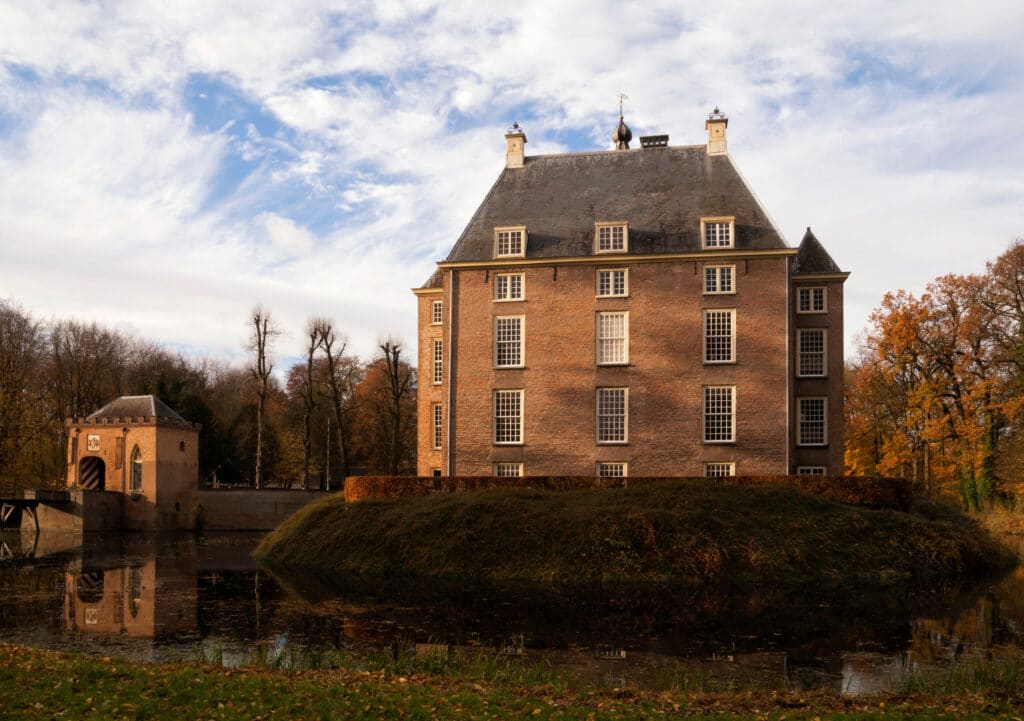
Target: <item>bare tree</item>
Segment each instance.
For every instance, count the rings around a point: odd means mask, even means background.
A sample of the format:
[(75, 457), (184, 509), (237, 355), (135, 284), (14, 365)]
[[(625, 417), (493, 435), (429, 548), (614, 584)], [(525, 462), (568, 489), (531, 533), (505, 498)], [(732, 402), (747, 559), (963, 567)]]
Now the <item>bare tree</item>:
[(338, 337), (334, 331), (332, 321), (325, 318), (319, 318), (315, 321), (319, 336), (319, 343), (324, 355), (322, 380), (326, 395), (330, 400), (335, 421), (335, 427), (341, 463), (341, 474), (343, 479), (349, 474), (350, 466), (347, 414), (347, 407), (351, 394), (354, 376), (358, 370), (358, 365), (344, 355), (348, 344), (344, 337)]
[(249, 369), (251, 375), (257, 384), (258, 405), (257, 410), (257, 433), (254, 486), (258, 489), (263, 487), (263, 469), (264, 429), (266, 418), (266, 404), (273, 364), (269, 356), (269, 348), (273, 339), (282, 333), (272, 320), (270, 312), (258, 305), (251, 310), (249, 322), (251, 332), (249, 349), (256, 355)]
[(314, 383), (314, 362), (315, 354), (320, 346), (320, 319), (313, 319), (308, 320), (305, 329), (307, 344), (306, 366), (301, 389), (304, 408), (303, 421), (303, 458), (302, 481), (304, 489), (309, 489), (312, 425), (312, 419), (316, 409), (316, 403)]
[(386, 407), (387, 419), (389, 423), (387, 458), (389, 475), (397, 475), (404, 450), (404, 426), (410, 421), (404, 400), (415, 391), (415, 380), (411, 368), (400, 360), (401, 352), (401, 341), (390, 337), (377, 343), (383, 358), (387, 386)]

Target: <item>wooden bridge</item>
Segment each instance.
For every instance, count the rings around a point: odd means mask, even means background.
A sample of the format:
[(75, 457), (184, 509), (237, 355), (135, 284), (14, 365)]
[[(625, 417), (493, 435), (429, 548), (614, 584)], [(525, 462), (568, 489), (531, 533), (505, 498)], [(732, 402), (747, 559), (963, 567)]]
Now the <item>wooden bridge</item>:
[(0, 529), (6, 529), (13, 518), (20, 525), (21, 514), (28, 513), (32, 519), (38, 534), (39, 526), (36, 510), (40, 504), (59, 506), (70, 504), (70, 494), (66, 491), (43, 489), (25, 491), (25, 498), (0, 498)]

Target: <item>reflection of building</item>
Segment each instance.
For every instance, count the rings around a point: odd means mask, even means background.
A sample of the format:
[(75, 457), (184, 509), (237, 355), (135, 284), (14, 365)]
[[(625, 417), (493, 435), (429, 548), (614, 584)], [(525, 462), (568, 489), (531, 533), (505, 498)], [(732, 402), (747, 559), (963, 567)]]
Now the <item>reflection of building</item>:
[(135, 564), (111, 568), (82, 569), (77, 573), (67, 571), (65, 581), (65, 617), (69, 631), (103, 634), (120, 634), (132, 637), (160, 639), (196, 630), (197, 605), (195, 557), (189, 556), (181, 559), (148, 559)]
[[(119, 523), (113, 526), (125, 530), (150, 531), (189, 529), (194, 527), (197, 502), (198, 476), (198, 425), (189, 423), (153, 395), (120, 397), (84, 419), (68, 419), (68, 486), (88, 491), (111, 491), (119, 493)], [(109, 518), (105, 520), (99, 531), (112, 528)], [(83, 517), (82, 523), (87, 526), (90, 520)]]
[(669, 147), (667, 135), (641, 138), (641, 148), (629, 149), (630, 130), (619, 119), (618, 150), (535, 156), (524, 155), (525, 135), (517, 124), (507, 131), (507, 164), (444, 261), (423, 287), (415, 290), (419, 307), (418, 468), (419, 475), (715, 476), (740, 474), (843, 473), (843, 284), (846, 277), (808, 228), (798, 248), (788, 245), (738, 171), (726, 150), (726, 118), (716, 111), (706, 122), (707, 144)]

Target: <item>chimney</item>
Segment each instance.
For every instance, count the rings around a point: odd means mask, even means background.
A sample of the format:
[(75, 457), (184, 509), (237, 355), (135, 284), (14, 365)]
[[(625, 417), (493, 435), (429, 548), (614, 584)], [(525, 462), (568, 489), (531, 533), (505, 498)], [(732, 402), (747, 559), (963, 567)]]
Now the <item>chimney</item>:
[(727, 154), (726, 131), (728, 120), (716, 105), (705, 124), (708, 134), (707, 155), (720, 155)]
[(525, 151), (524, 147), (527, 141), (525, 134), (518, 122), (514, 122), (504, 135), (507, 142), (506, 165), (507, 168), (519, 168), (524, 167)]

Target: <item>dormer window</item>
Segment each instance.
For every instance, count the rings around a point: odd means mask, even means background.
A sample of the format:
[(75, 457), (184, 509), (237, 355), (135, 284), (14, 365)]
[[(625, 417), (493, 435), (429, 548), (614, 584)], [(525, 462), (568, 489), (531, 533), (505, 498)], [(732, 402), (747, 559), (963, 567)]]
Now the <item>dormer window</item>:
[(623, 253), (628, 252), (628, 225), (624, 222), (597, 222), (595, 226), (595, 253)]
[(701, 229), (702, 245), (703, 249), (734, 248), (734, 217), (728, 217), (710, 217), (701, 219)]
[(495, 258), (510, 257), (516, 257), (520, 258), (525, 257), (526, 234), (526, 230), (525, 226), (517, 226), (515, 227), (499, 227), (495, 228)]

